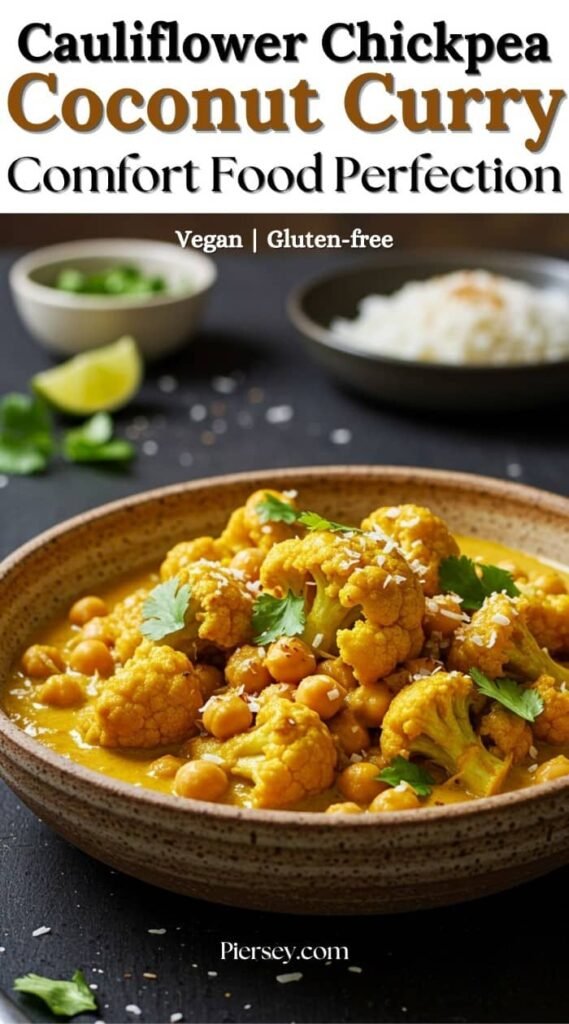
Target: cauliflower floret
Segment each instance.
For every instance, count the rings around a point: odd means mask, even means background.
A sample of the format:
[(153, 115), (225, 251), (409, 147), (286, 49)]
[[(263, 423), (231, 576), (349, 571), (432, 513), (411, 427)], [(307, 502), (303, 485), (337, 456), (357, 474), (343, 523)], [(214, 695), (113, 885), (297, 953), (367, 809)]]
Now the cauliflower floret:
[(400, 506), (379, 508), (370, 514), (362, 523), (362, 528), (366, 531), (379, 530), (395, 540), (406, 560), (422, 580), (425, 595), (433, 597), (439, 590), (439, 565), (445, 558), (459, 555), (459, 547), (443, 520), (427, 508), (411, 504), (405, 504)]
[(559, 688), (552, 677), (544, 674), (534, 684), (532, 688), (541, 696), (544, 704), (543, 712), (538, 716), (533, 724), (534, 734), (538, 740), (554, 745), (564, 745), (569, 744), (569, 691)]
[(235, 776), (249, 780), (254, 784), (249, 795), (250, 805), (257, 808), (278, 808), (297, 803), (307, 797), (321, 792), (332, 785), (337, 757), (336, 749), (330, 732), (317, 714), (306, 706), (281, 697), (274, 697), (261, 705), (254, 728), (219, 744), (214, 752), (223, 759), (226, 768)]
[(202, 560), (188, 566), (184, 571), (184, 581), (190, 586), (190, 598), (185, 617), (185, 628), (167, 639), (176, 647), (201, 641), (223, 649), (230, 649), (247, 643), (251, 640), (253, 595), (247, 585), (247, 579), (241, 571), (212, 562)]
[(220, 561), (224, 555), (224, 549), (218, 540), (207, 536), (202, 536), (189, 541), (183, 541), (174, 546), (167, 554), (160, 568), (160, 577), (164, 581), (177, 576), (183, 582), (187, 582), (187, 569), (196, 562), (204, 559), (213, 562)]
[(472, 679), (457, 672), (441, 672), (427, 678), (419, 680), (402, 689), (393, 699), (384, 718), (381, 739), (381, 752), (388, 762), (399, 756), (409, 757), (415, 754), (428, 758), (440, 766), (451, 776), (458, 776), (466, 790), (475, 796), (486, 796), (500, 791), (510, 766), (511, 760), (502, 761), (485, 749), (474, 732), (470, 720), (470, 709), (473, 687)]
[(511, 756), (514, 765), (526, 759), (533, 744), (533, 737), (532, 730), (528, 723), (496, 702), (492, 702), (489, 711), (482, 716), (479, 728), (479, 736), (486, 741), (491, 752), (502, 759)]
[(471, 622), (460, 627), (455, 633), (448, 660), (449, 668), (467, 672), (474, 666), (493, 679), (512, 674), (523, 680), (536, 680), (543, 674), (548, 674), (560, 682), (569, 682), (569, 671), (552, 659), (547, 652), (540, 648), (525, 622), (527, 602), (524, 598), (511, 598), (501, 593), (495, 593), (486, 599), (483, 605), (473, 616)]
[(417, 579), (402, 556), (396, 550), (385, 550), (385, 542), (365, 534), (346, 532), (315, 531), (302, 538), (296, 538), (275, 546), (267, 555), (261, 571), (261, 580), (264, 590), (282, 598), (290, 589), (305, 600), (305, 627), (302, 635), (305, 642), (331, 655), (339, 652), (360, 683), (369, 683), (392, 671), (398, 662), (420, 652), (423, 639), (421, 625), (424, 609), (424, 598)]
[(546, 647), (552, 654), (561, 656), (569, 655), (569, 594), (565, 593), (548, 594), (540, 591), (533, 591), (528, 587), (523, 589), (527, 600), (524, 607), (524, 618), (530, 630), (540, 647)]
[(152, 748), (183, 741), (191, 735), (195, 727), (202, 701), (198, 678), (189, 659), (182, 653), (167, 646), (157, 646), (145, 640), (138, 648), (133, 658), (105, 683), (93, 707), (85, 715), (83, 722), (83, 736), (88, 743), (105, 747), (130, 748)]
[(272, 546), (294, 536), (298, 531), (296, 527), (282, 522), (265, 521), (259, 506), (269, 495), (296, 509), (296, 504), (294, 500), (289, 494), (269, 489), (257, 491), (250, 495), (245, 505), (235, 510), (232, 514), (225, 529), (220, 536), (220, 542), (229, 553), (234, 554), (245, 548), (257, 547), (268, 552)]

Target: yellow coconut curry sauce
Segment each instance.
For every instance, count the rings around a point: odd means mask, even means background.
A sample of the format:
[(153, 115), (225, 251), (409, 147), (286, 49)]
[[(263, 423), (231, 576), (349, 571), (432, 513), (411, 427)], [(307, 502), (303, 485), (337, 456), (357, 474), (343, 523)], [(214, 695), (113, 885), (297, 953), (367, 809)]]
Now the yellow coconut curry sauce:
[[(175, 546), (160, 567), (125, 578), (94, 595), (84, 595), (65, 616), (39, 633), (17, 664), (0, 698), (7, 715), (28, 735), (76, 763), (135, 786), (178, 796), (263, 808), (358, 813), (404, 810), (466, 800), (528, 786), (569, 773), (569, 669), (569, 573), (494, 542), (466, 537), (452, 538), (444, 523), (427, 510), (411, 506), (375, 510), (358, 533), (324, 522), (313, 528), (281, 518), (283, 503), (295, 508), (294, 496), (275, 492), (272, 504), (263, 491), (234, 514), (221, 538), (200, 538)], [(500, 568), (495, 591), (486, 579), (486, 593), (474, 608), (460, 569), (459, 554), (475, 564), (475, 581), (486, 577), (480, 565)], [(444, 589), (441, 580), (452, 569), (457, 586)], [(318, 605), (333, 593), (334, 606)]]

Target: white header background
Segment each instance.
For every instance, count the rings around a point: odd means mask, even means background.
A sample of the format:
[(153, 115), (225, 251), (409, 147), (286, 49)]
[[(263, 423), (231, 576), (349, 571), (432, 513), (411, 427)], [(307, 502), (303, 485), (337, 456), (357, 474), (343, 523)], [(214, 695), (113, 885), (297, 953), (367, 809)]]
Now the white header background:
[[(0, 211), (28, 213), (89, 212), (248, 212), (441, 212), (568, 212), (567, 190), (560, 195), (512, 194), (492, 195), (443, 193), (368, 194), (354, 182), (344, 195), (334, 193), (334, 157), (351, 155), (365, 165), (408, 165), (419, 153), (432, 153), (432, 163), (452, 167), (501, 157), (505, 165), (557, 165), (569, 189), (569, 100), (563, 101), (547, 145), (536, 155), (525, 149), (524, 139), (537, 136), (535, 122), (523, 104), (508, 104), (509, 133), (490, 133), (483, 129), (489, 113), (485, 104), (469, 104), (474, 127), (471, 133), (411, 133), (401, 125), (379, 134), (364, 134), (349, 122), (344, 110), (344, 95), (349, 82), (363, 72), (393, 73), (397, 89), (431, 89), (506, 88), (569, 89), (569, 13), (561, 0), (518, 3), (483, 0), (474, 2), (403, 0), (284, 0), (280, 5), (252, 0), (208, 0), (197, 3), (178, 0), (117, 0), (88, 4), (70, 0), (7, 0), (3, 6), (0, 37), (1, 141), (0, 172)], [(57, 113), (65, 93), (82, 86), (95, 90), (104, 99), (116, 89), (132, 86), (148, 97), (159, 88), (174, 87), (188, 96), (196, 89), (226, 87), (238, 97), (242, 89), (289, 89), (305, 77), (321, 96), (311, 108), (325, 123), (323, 130), (307, 135), (293, 126), (289, 132), (256, 134), (246, 127), (239, 133), (196, 133), (190, 127), (169, 135), (150, 127), (125, 135), (104, 124), (92, 133), (78, 134), (62, 124), (47, 133), (28, 133), (11, 122), (7, 109), (8, 90), (16, 78), (30, 71), (59, 75), (59, 98), (36, 86), (29, 94), (30, 112), (46, 116)], [(300, 47), (301, 62), (264, 64), (251, 53), (245, 64), (220, 63), (214, 55), (205, 63), (149, 64), (30, 63), (19, 53), (17, 41), (21, 29), (30, 22), (51, 22), (54, 33), (111, 33), (114, 20), (143, 21), (147, 30), (154, 20), (179, 20), (181, 37), (189, 33), (304, 32), (310, 41)], [(546, 34), (550, 42), (551, 64), (505, 63), (497, 58), (481, 66), (480, 76), (466, 75), (464, 64), (362, 63), (333, 64), (321, 51), (321, 34), (331, 22), (369, 20), (372, 30), (389, 35), (397, 18), (404, 22), (406, 36), (419, 31), (433, 33), (432, 22), (446, 19), (449, 32), (487, 32), (495, 38), (506, 32)], [(183, 164), (193, 158), (204, 170), (201, 192), (190, 196), (180, 184), (173, 194), (130, 192), (126, 195), (55, 193), (21, 194), (9, 187), (7, 169), (18, 156), (33, 155), (40, 159), (44, 170), (52, 165), (116, 165), (127, 153), (140, 153), (141, 163), (156, 166)], [(316, 150), (324, 153), (326, 194), (305, 194), (299, 191), (278, 195), (266, 189), (250, 196), (226, 179), (224, 194), (212, 195), (208, 170), (213, 155), (236, 156), (241, 167), (251, 163), (266, 169), (283, 162), (295, 170), (311, 161)], [(385, 96), (375, 119), (401, 113), (397, 98)], [(451, 108), (443, 101), (443, 121)]]

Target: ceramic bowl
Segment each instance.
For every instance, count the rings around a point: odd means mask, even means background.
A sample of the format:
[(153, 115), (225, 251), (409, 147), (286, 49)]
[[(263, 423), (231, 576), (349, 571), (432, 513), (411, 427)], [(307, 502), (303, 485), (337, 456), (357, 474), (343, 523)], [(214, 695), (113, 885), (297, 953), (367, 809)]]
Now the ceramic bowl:
[[(9, 278), (13, 299), (25, 326), (40, 344), (54, 352), (69, 356), (112, 342), (125, 335), (134, 336), (144, 356), (149, 359), (162, 357), (182, 347), (195, 332), (200, 322), (206, 299), (218, 273), (212, 260), (198, 252), (184, 250), (173, 244), (148, 240), (126, 239), (76, 241), (42, 248), (19, 258), (10, 269)], [(70, 267), (90, 272), (120, 264), (132, 264), (145, 273), (165, 277), (169, 291), (148, 297), (126, 296), (96, 296), (68, 293), (52, 287), (60, 270)]]
[[(569, 862), (569, 778), (470, 803), (382, 815), (338, 816), (280, 811), (256, 811), (179, 799), (133, 787), (86, 769), (58, 755), (24, 733), (0, 711), (0, 774), (21, 799), (56, 831), (87, 853), (137, 878), (180, 893), (230, 905), (274, 911), (325, 914), (367, 914), (419, 909), (469, 899), (504, 889)], [(74, 597), (110, 582), (121, 571), (134, 570), (153, 562), (171, 545), (191, 535), (220, 531), (228, 513), (254, 489), (271, 486), (298, 487), (303, 503), (337, 519), (355, 521), (373, 506), (410, 501), (426, 504), (445, 517), (455, 531), (492, 538), (540, 556), (569, 564), (569, 500), (509, 483), (468, 475), (389, 467), (324, 468), (246, 474), (195, 482), (148, 493), (92, 511), (47, 532), (9, 557), (0, 568), (0, 685), (17, 655), (44, 623), (64, 611)]]
[(396, 359), (361, 351), (329, 330), (335, 317), (354, 318), (362, 299), (371, 294), (388, 295), (400, 289), (404, 284), (463, 269), (484, 269), (496, 274), (516, 279), (535, 287), (569, 292), (569, 261), (528, 254), (466, 250), (432, 250), (384, 255), (379, 262), (337, 271), (302, 285), (288, 299), (289, 316), (304, 339), (312, 358), (343, 384), (388, 404), (441, 413), (463, 413), (468, 411), (497, 414), (564, 401), (569, 387), (569, 358), (555, 362), (509, 366), (470, 366)]

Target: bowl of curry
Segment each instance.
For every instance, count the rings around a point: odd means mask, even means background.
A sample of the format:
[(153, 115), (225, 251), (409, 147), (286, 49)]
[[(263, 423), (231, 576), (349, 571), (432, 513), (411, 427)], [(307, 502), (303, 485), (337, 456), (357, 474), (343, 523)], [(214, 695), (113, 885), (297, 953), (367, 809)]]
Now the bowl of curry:
[(569, 500), (483, 477), (392, 467), (324, 468), (245, 474), (179, 485), (100, 508), (61, 525), (14, 553), (0, 568), (0, 775), (34, 811), (79, 848), (124, 872), (174, 891), (232, 905), (309, 913), (382, 913), (439, 905), (494, 892), (569, 861)]

